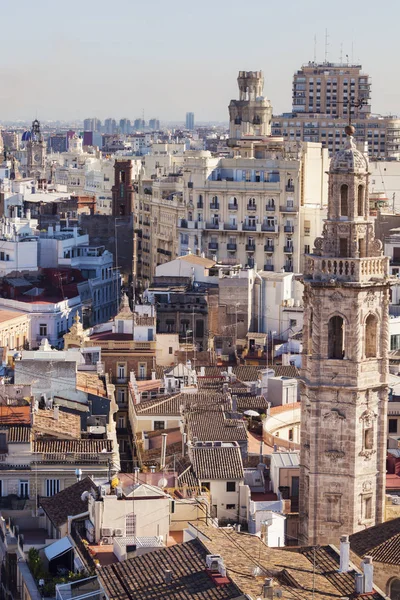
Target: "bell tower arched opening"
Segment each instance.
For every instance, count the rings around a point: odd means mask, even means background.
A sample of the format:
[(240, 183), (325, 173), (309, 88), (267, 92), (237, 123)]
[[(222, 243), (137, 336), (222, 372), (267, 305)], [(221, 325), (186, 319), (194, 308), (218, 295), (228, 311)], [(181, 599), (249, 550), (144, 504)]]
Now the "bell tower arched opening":
[(342, 317), (336, 315), (329, 320), (328, 325), (328, 358), (331, 359), (340, 359), (340, 360), (344, 358), (344, 321)]

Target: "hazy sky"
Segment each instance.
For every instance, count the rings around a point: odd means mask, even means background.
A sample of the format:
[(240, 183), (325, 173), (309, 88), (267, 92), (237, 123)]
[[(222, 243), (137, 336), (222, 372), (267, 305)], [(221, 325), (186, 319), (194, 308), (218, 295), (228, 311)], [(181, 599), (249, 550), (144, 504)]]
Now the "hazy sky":
[(272, 102), (275, 114), (291, 109), (291, 86), (293, 71), (314, 57), (314, 35), (317, 35), (317, 60), (324, 60), (324, 40), (326, 27), (329, 35), (328, 60), (339, 61), (342, 42), (344, 59), (354, 49), (354, 62), (359, 61), (372, 78), (372, 110), (376, 113), (400, 113), (400, 82), (398, 62), (398, 25), (400, 18), (400, 2), (396, 0), (381, 2), (346, 0), (287, 0), (283, 2), (264, 0), (78, 0), (18, 0), (0, 0), (0, 120), (40, 118), (74, 120), (91, 116), (135, 119), (145, 110), (145, 118), (157, 117), (163, 120), (183, 120), (186, 111), (193, 111), (197, 120), (228, 120), (227, 106), (230, 99), (238, 97), (236, 77), (239, 70), (263, 70), (265, 79), (264, 93)]

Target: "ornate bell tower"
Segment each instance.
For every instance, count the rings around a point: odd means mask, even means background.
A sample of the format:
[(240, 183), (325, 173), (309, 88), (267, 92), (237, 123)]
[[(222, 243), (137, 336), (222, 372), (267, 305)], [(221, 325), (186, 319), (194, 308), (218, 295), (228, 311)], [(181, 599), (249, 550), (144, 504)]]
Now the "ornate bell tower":
[(331, 160), (329, 175), (328, 215), (321, 238), (316, 239), (313, 254), (307, 256), (304, 277), (304, 313), (301, 409), (300, 540), (302, 544), (336, 543), (341, 535), (352, 533), (383, 521), (386, 467), (387, 388), (389, 328), (389, 259), (383, 256), (381, 241), (374, 239), (374, 225), (369, 216), (368, 183), (368, 162), (366, 157), (356, 149), (353, 139), (354, 128), (348, 125), (346, 145)]
[(29, 177), (34, 177), (39, 181), (45, 179), (46, 155), (46, 144), (43, 138), (40, 128), (40, 122), (36, 119), (32, 124), (31, 131), (24, 134), (23, 141), (27, 140), (27, 171)]

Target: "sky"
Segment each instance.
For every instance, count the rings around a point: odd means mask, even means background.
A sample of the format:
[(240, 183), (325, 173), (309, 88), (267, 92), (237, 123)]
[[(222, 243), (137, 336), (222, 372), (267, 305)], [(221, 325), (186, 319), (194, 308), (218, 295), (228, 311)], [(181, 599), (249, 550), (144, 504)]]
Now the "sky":
[(325, 60), (325, 31), (328, 31), (327, 59), (338, 63), (341, 52), (360, 63), (372, 79), (372, 112), (379, 114), (400, 114), (400, 78), (398, 74), (398, 25), (400, 18), (400, 2), (396, 0), (381, 2), (346, 0), (288, 0), (281, 2), (266, 0), (115, 0), (34, 0), (0, 0), (0, 120), (81, 120), (87, 117), (139, 118), (144, 113), (146, 120), (155, 117), (165, 121), (184, 121), (186, 111), (194, 111), (196, 121), (227, 121), (229, 100), (238, 97), (236, 78), (239, 70), (264, 70), (264, 95), (271, 100), (275, 114), (290, 111), (292, 77), (295, 70), (314, 58), (314, 39), (316, 35), (316, 56), (318, 61)]

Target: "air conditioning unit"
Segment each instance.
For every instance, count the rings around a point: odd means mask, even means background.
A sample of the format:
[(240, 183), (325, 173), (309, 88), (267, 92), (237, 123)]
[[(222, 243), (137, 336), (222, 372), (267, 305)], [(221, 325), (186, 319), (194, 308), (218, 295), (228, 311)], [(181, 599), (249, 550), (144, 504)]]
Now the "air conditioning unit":
[(106, 486), (101, 485), (100, 487), (99, 485), (99, 493), (101, 497), (105, 497), (107, 494), (107, 490)]
[(124, 536), (124, 532), (123, 529), (118, 528), (116, 529), (115, 530), (114, 535), (117, 537), (122, 537)]
[(221, 560), (221, 555), (214, 555), (210, 554), (206, 556), (206, 564), (208, 568), (211, 568), (212, 565), (216, 560), (217, 564), (216, 571), (218, 568), (218, 561)]
[(102, 539), (103, 544), (108, 545), (112, 544), (112, 538), (104, 537)]
[(113, 535), (113, 530), (110, 528), (102, 528), (101, 533), (102, 537), (112, 537)]
[(392, 496), (392, 504), (396, 505), (400, 505), (400, 496)]

